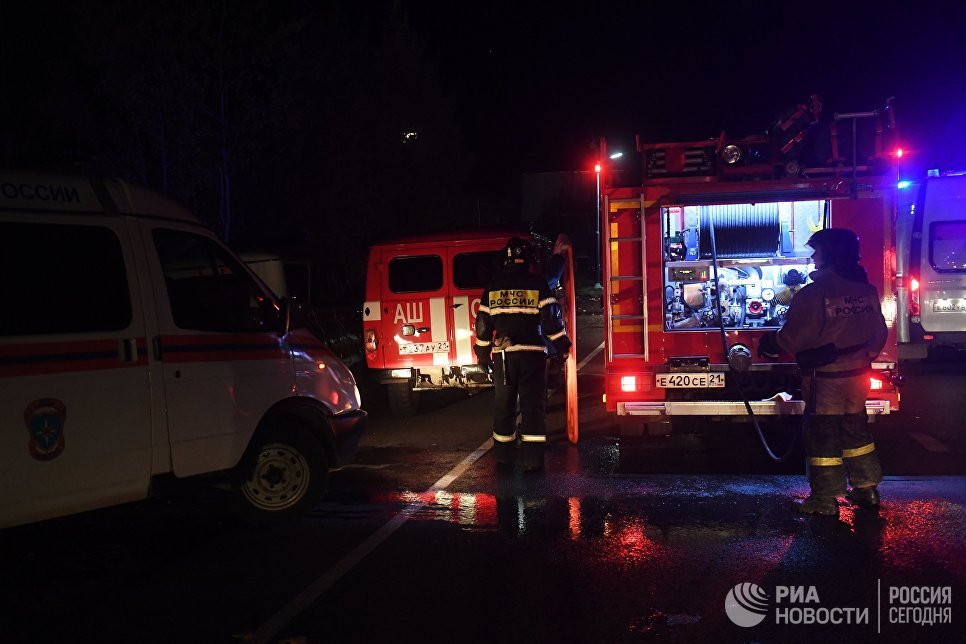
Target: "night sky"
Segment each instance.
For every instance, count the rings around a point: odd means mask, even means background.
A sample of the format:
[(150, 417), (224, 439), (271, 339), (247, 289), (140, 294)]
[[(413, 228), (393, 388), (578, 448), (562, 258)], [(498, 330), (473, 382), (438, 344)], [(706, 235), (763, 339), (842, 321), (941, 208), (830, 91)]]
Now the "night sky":
[[(519, 205), (521, 173), (592, 169), (600, 136), (633, 163), (635, 134), (647, 143), (762, 134), (780, 113), (818, 93), (826, 114), (879, 109), (892, 96), (904, 150), (903, 176), (916, 179), (928, 168), (966, 169), (966, 3), (949, 0), (909, 2), (654, 2), (530, 3), (515, 1), (314, 2), (291, 0), (73, 2), (0, 0), (0, 168), (71, 168), (116, 174), (171, 194), (232, 240), (288, 235), (354, 256), (375, 234), (437, 227), (443, 222), (497, 221)], [(357, 224), (336, 240), (329, 233), (349, 210)], [(400, 137), (410, 123), (419, 123), (423, 134), (416, 146)], [(218, 70), (228, 70), (227, 94), (217, 93)], [(228, 178), (233, 190), (229, 202), (218, 196)], [(227, 122), (217, 120), (221, 97), (227, 107)]]
[(879, 109), (893, 95), (909, 173), (915, 174), (926, 167), (966, 168), (966, 4), (953, 1), (925, 2), (606, 2), (566, 3), (495, 2), (412, 2), (412, 22), (439, 61), (449, 88), (459, 98), (470, 138), (492, 161), (527, 171), (564, 170), (590, 167), (596, 153), (589, 148), (599, 135), (607, 137), (609, 150), (632, 151), (635, 133), (645, 141), (699, 140), (718, 135), (722, 130), (739, 137), (763, 132), (776, 114), (818, 92), (827, 113)]

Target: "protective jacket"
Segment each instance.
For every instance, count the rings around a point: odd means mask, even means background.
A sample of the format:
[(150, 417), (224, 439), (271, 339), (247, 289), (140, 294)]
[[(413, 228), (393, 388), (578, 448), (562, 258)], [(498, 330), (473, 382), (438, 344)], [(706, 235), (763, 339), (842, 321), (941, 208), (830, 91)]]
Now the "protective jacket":
[(481, 362), (489, 361), (493, 349), (509, 352), (525, 351), (547, 353), (544, 337), (562, 354), (568, 351), (571, 345), (565, 329), (558, 300), (552, 295), (545, 279), (528, 271), (525, 266), (508, 268), (494, 276), (482, 295), (481, 303), (476, 319), (476, 342), (475, 351)]
[(805, 286), (795, 295), (789, 308), (784, 326), (777, 332), (777, 344), (784, 351), (797, 354), (833, 343), (838, 353), (832, 362), (815, 368), (816, 373), (853, 372), (868, 367), (884, 346), (887, 338), (887, 331), (876, 287), (866, 282), (858, 282), (843, 278), (829, 266), (810, 273), (811, 283)]

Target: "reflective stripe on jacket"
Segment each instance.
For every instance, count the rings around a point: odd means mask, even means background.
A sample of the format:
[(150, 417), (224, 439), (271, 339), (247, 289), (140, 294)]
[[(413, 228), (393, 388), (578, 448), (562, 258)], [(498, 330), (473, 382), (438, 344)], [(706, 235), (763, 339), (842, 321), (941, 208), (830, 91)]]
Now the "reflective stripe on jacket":
[(571, 343), (566, 333), (559, 304), (551, 292), (545, 279), (531, 273), (524, 267), (511, 267), (495, 275), (483, 293), (476, 319), (476, 342), (475, 351), (480, 359), (488, 358), (494, 342), (502, 343), (506, 338), (510, 341), (510, 351), (528, 350), (546, 353), (545, 338), (552, 343), (559, 353), (569, 351)]

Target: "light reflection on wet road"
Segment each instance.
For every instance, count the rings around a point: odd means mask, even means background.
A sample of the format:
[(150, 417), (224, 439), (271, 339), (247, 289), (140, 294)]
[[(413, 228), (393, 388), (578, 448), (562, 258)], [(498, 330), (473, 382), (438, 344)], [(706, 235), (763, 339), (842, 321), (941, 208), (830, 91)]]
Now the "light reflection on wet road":
[[(330, 493), (308, 518), (295, 525), (253, 530), (227, 523), (204, 497), (138, 504), (0, 532), (3, 558), (0, 568), (0, 642), (246, 642), (305, 591), (324, 579), (325, 588), (282, 619), (265, 642), (716, 642), (959, 641), (966, 576), (966, 477), (935, 474), (962, 474), (962, 440), (949, 423), (963, 402), (935, 405), (911, 392), (909, 409), (952, 450), (948, 454), (927, 454), (901, 433), (901, 417), (874, 427), (888, 473), (911, 469), (917, 476), (888, 476), (882, 487), (883, 509), (875, 515), (842, 505), (839, 519), (801, 517), (790, 510), (789, 501), (808, 492), (800, 461), (778, 466), (769, 463), (746, 428), (713, 427), (704, 436), (685, 434), (663, 441), (637, 442), (620, 439), (594, 399), (592, 373), (580, 383), (587, 392), (580, 447), (569, 446), (558, 430), (552, 436), (544, 474), (497, 473), (488, 453), (445, 486), (432, 487), (487, 439), (490, 395), (440, 397), (415, 418), (394, 421), (372, 406), (373, 426), (355, 463), (332, 474)], [(769, 596), (770, 608), (851, 608), (868, 611), (868, 624), (815, 625), (762, 623), (745, 629), (730, 622), (724, 607), (729, 590), (741, 583), (757, 583)], [(901, 585), (951, 588), (953, 625), (888, 624), (888, 588)], [(815, 587), (819, 603), (778, 604), (778, 586)], [(950, 366), (940, 384), (961, 392), (964, 374)], [(551, 426), (560, 427), (560, 406), (552, 404)]]

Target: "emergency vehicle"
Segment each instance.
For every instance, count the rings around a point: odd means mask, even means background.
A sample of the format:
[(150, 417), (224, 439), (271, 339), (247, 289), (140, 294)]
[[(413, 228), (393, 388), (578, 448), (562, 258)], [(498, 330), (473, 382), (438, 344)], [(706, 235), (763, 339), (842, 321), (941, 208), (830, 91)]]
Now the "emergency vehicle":
[(905, 195), (897, 224), (898, 309), (901, 313), (897, 321), (900, 355), (904, 359), (921, 359), (927, 357), (929, 347), (944, 346), (961, 350), (966, 348), (966, 172), (944, 172), (931, 169), (925, 179), (917, 183), (900, 182), (900, 193)]
[(419, 393), (448, 388), (459, 388), (470, 391), (492, 386), (491, 375), (478, 366), (474, 353), (476, 316), (483, 290), (490, 278), (502, 265), (506, 243), (512, 236), (530, 240), (541, 250), (540, 261), (546, 261), (551, 245), (550, 239), (516, 228), (502, 227), (450, 231), (390, 240), (370, 246), (366, 279), (366, 300), (363, 305), (363, 329), (368, 371), (374, 381), (386, 387), (391, 411), (396, 416), (411, 416), (418, 411)]
[(367, 421), (352, 374), (321, 342), (298, 325), (287, 300), (279, 298), (188, 212), (156, 193), (120, 181), (44, 175), (0, 174), (0, 266), (5, 277), (5, 302), (0, 313), (0, 528), (145, 499), (160, 483), (198, 477), (227, 492), (227, 500), (240, 518), (253, 523), (272, 523), (299, 517), (313, 508), (325, 490), (329, 468), (345, 462), (354, 451)]
[(878, 291), (889, 330), (888, 342), (874, 363), (867, 409), (872, 416), (898, 411), (894, 236), (897, 201), (893, 127), (890, 110), (837, 115), (824, 146), (811, 146), (824, 152), (815, 164), (804, 154), (806, 141), (819, 117), (820, 105), (815, 100), (785, 114), (768, 135), (729, 139), (726, 135), (702, 141), (637, 145), (643, 157), (643, 184), (636, 187), (604, 187), (600, 196), (605, 315), (605, 409), (616, 414), (626, 433), (666, 433), (673, 416), (696, 416), (739, 420), (747, 418), (746, 398), (754, 414), (772, 418), (803, 413), (798, 366), (787, 357), (771, 360), (757, 358), (758, 341), (765, 332), (781, 327), (793, 297), (809, 279), (811, 250), (805, 244), (813, 232), (833, 226), (850, 228), (860, 236), (863, 264)]

